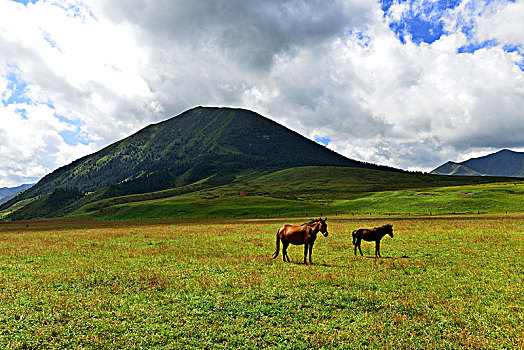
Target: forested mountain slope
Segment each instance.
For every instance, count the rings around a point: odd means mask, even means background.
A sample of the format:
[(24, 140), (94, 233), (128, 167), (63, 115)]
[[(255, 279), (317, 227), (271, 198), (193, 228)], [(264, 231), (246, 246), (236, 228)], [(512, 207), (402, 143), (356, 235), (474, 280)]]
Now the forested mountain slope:
[(349, 159), (326, 148), (271, 120), (249, 110), (226, 108), (197, 107), (165, 121), (148, 126), (138, 132), (95, 153), (79, 159), (49, 174), (29, 190), (0, 207), (4, 209), (18, 201), (48, 194), (59, 188), (70, 188), (84, 192), (93, 192), (111, 186), (108, 196), (150, 192), (187, 185), (217, 175), (221, 176), (250, 170), (261, 171), (273, 171), (300, 166), (342, 166), (377, 169), (397, 172), (401, 170), (364, 163)]

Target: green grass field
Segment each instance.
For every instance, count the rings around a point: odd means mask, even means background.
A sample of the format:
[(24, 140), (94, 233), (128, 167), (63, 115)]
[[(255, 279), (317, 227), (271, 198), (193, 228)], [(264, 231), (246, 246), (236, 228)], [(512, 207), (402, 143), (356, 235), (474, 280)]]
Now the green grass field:
[[(262, 189), (266, 195), (243, 191), (251, 195), (239, 196), (241, 186), (235, 188), (223, 187), (209, 191), (196, 192), (171, 197), (149, 200), (144, 200), (139, 196), (111, 199), (93, 204), (76, 211), (75, 215), (107, 220), (132, 219), (183, 218), (253, 218), (307, 216), (390, 216), (465, 214), (508, 213), (524, 213), (524, 183), (495, 183), (442, 187), (411, 188), (374, 192), (357, 192), (366, 190), (362, 188), (352, 193), (348, 192), (350, 186), (338, 187), (328, 181), (323, 188), (318, 182), (316, 193), (305, 197), (297, 197), (296, 194), (305, 189), (283, 179), (285, 185), (279, 185), (278, 189), (268, 185)], [(290, 187), (289, 193), (281, 192)], [(279, 181), (271, 180), (272, 186)], [(338, 194), (333, 196), (330, 191)]]
[[(524, 214), (389, 218), (328, 218), (330, 236), (318, 238), (313, 251), (313, 265), (301, 265), (303, 247), (289, 247), (292, 264), (270, 259), (275, 247), (275, 232), (285, 222), (301, 223), (307, 219), (196, 220), (99, 222), (70, 219), (0, 223), (0, 348), (15, 349), (42, 348), (158, 348), (257, 348), (280, 349), (344, 348), (377, 349), (395, 348), (418, 349), (515, 349), (524, 347)], [(372, 258), (373, 244), (363, 243), (364, 258), (354, 256), (349, 233), (356, 228), (378, 226), (386, 223), (394, 224), (395, 238), (383, 238), (381, 250), (384, 259)]]
[(344, 167), (300, 167), (273, 172), (248, 172), (235, 175), (214, 176), (186, 186), (159, 191), (121, 196), (113, 193), (111, 188), (77, 197), (75, 190), (56, 195), (49, 194), (33, 200), (28, 200), (0, 212), (0, 220), (18, 220), (67, 216), (79, 216), (106, 220), (214, 218), (255, 218), (313, 216), (339, 216), (416, 215), (524, 212), (524, 201), (520, 200), (524, 192), (524, 181), (520, 179), (473, 176), (441, 176), (418, 173), (394, 172)]

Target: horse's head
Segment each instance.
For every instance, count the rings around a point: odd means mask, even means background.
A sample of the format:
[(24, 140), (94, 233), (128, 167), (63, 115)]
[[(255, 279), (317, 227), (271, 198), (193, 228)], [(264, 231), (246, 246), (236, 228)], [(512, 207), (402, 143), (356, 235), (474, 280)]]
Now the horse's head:
[(326, 237), (328, 236), (327, 225), (326, 221), (327, 219), (326, 217), (325, 219), (319, 218), (318, 223), (319, 221), (320, 225), (319, 231)]
[(384, 225), (383, 227), (386, 233), (387, 234), (392, 238), (394, 237), (393, 232), (392, 225), (390, 224), (386, 224), (388, 225)]

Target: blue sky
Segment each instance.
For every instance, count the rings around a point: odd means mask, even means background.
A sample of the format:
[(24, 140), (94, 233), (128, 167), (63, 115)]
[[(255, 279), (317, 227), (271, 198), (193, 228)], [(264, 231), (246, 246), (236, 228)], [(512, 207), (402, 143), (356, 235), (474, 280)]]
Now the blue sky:
[(460, 0), (415, 1), (401, 1), (397, 2), (392, 0), (382, 0), (381, 7), (384, 13), (386, 19), (390, 13), (392, 6), (398, 3), (406, 3), (408, 8), (401, 18), (388, 21), (390, 29), (394, 32), (401, 42), (405, 44), (407, 35), (411, 36), (411, 40), (415, 43), (419, 44), (423, 42), (429, 44), (433, 43), (446, 33), (444, 29), (444, 22), (443, 18), (446, 12), (455, 8), (460, 4)]
[(428, 171), (449, 160), (460, 161), (506, 148), (524, 151), (524, 23), (524, 2), (504, 0), (390, 0), (364, 2), (355, 0), (247, 2), (243, 0), (211, 0), (204, 2), (168, 2), (157, 0), (134, 2), (122, 0), (104, 1), (0, 0), (0, 188), (31, 182), (80, 157), (98, 150), (152, 123), (169, 118), (197, 105), (242, 107), (256, 111), (350, 158), (407, 169)]
[[(487, 48), (499, 47), (506, 52), (516, 52), (524, 58), (524, 50), (522, 50), (522, 44), (506, 43), (499, 41), (496, 37), (486, 40), (480, 41), (471, 34), (475, 29), (475, 17), (482, 17), (486, 8), (492, 1), (478, 1), (472, 2), (483, 5), (477, 10), (473, 3), (469, 6), (473, 11), (473, 18), (466, 19), (461, 16), (452, 28), (446, 29), (446, 22), (450, 13), (457, 9), (462, 2), (461, 0), (439, 0), (433, 1), (429, 0), (417, 1), (402, 0), (398, 1), (392, 0), (381, 0), (381, 8), (384, 13), (384, 17), (388, 22), (390, 28), (404, 45), (409, 35), (411, 41), (419, 45), (423, 43), (427, 44), (431, 44), (438, 40), (444, 35), (448, 35), (454, 32), (459, 31), (465, 34), (468, 42), (457, 49), (457, 53), (467, 53), (471, 54), (479, 50)], [(391, 7), (396, 4), (406, 4), (407, 9), (400, 18), (388, 19), (391, 13)], [(523, 70), (524, 65), (520, 62), (516, 64)], [(498, 2), (504, 2), (513, 3), (516, 1), (510, 0)]]
[(7, 81), (7, 89), (10, 93), (8, 98), (3, 98), (2, 103), (6, 106), (11, 104), (20, 103), (30, 103), (30, 100), (26, 94), (26, 90), (28, 86), (28, 83), (20, 78), (15, 72), (17, 67), (11, 65), (5, 77)]
[(26, 5), (30, 3), (32, 3), (32, 4), (37, 2), (39, 0), (11, 0), (14, 2), (20, 3)]
[(329, 137), (323, 137), (316, 135), (315, 135), (314, 139), (316, 142), (321, 144), (325, 146), (328, 146), (330, 142), (331, 141)]

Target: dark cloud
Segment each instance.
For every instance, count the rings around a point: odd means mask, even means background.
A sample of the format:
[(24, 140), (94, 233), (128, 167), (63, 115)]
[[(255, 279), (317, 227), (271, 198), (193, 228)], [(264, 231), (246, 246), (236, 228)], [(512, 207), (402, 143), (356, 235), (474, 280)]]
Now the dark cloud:
[(128, 1), (109, 1), (104, 8), (114, 20), (131, 22), (141, 29), (145, 45), (154, 41), (156, 47), (161, 45), (178, 47), (187, 46), (199, 52), (218, 51), (241, 67), (264, 70), (270, 69), (274, 62), (275, 55), (292, 53), (295, 48), (318, 43), (335, 36), (343, 36), (347, 29), (365, 23), (369, 18), (369, 8), (357, 5), (348, 5), (343, 1), (320, 1), (280, 0), (258, 1), (233, 0), (225, 1), (220, 0), (202, 1), (146, 1), (142, 0)]

